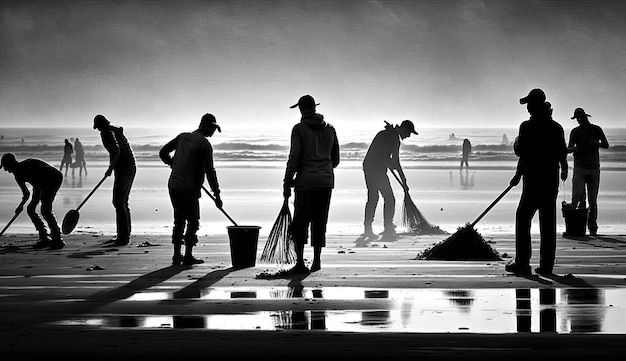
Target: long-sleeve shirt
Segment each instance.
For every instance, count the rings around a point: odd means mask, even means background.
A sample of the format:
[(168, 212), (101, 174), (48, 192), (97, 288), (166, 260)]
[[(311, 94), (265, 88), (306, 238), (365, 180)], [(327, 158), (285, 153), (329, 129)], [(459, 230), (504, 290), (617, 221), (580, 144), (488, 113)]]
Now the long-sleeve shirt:
[(23, 193), (23, 200), (29, 197), (30, 193), (25, 183), (29, 183), (36, 189), (42, 189), (48, 187), (54, 187), (62, 181), (63, 175), (58, 169), (39, 159), (29, 158), (17, 163), (18, 164), (13, 172), (15, 179)]
[(135, 166), (136, 163), (132, 149), (127, 139), (123, 133), (123, 128), (110, 125), (104, 129), (102, 129), (100, 133), (103, 145), (108, 152), (110, 159), (110, 165), (115, 169), (123, 169), (129, 166)]
[(594, 169), (600, 169), (599, 148), (603, 148), (605, 149), (609, 147), (608, 141), (601, 127), (588, 123), (586, 124), (582, 124), (574, 128), (570, 133), (568, 145), (568, 150), (573, 152), (575, 168)]
[(522, 122), (519, 128), (519, 134), (518, 139), (514, 148), (515, 154), (520, 157), (518, 168), (522, 176), (533, 178), (543, 178), (551, 176), (554, 172), (558, 172), (559, 166), (563, 171), (568, 169), (567, 158), (567, 147), (565, 141), (564, 132), (561, 125), (548, 117), (531, 116), (529, 120)]
[[(219, 185), (216, 171), (214, 167), (213, 154), (213, 150), (212, 146), (206, 137), (197, 130), (193, 132), (187, 132), (181, 133), (161, 148), (159, 155), (163, 162), (171, 166), (171, 173), (168, 182), (169, 189), (196, 191), (199, 198), (200, 190), (203, 183), (205, 175), (211, 189), (216, 195), (220, 193)], [(173, 151), (175, 156), (170, 156)]]
[(377, 133), (372, 142), (367, 152), (363, 162), (363, 168), (370, 170), (386, 171), (387, 168), (394, 169), (400, 169), (399, 156), (400, 138), (397, 132), (394, 128), (388, 128)]
[(334, 168), (338, 166), (340, 159), (339, 145), (335, 129), (332, 125), (324, 121), (323, 115), (315, 113), (306, 113), (301, 116), (301, 121), (292, 128), (290, 150), (285, 173), (284, 182), (298, 190), (310, 190), (334, 188)]

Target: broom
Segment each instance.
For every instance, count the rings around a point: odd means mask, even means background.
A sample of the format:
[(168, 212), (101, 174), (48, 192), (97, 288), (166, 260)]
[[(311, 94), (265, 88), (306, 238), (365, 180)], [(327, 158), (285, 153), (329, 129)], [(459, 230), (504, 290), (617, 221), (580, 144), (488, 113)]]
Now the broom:
[(403, 220), (402, 223), (403, 227), (412, 233), (419, 234), (445, 234), (448, 233), (429, 223), (422, 214), (412, 200), (407, 190), (407, 188), (392, 169), (389, 170), (404, 189), (404, 197), (402, 215)]
[(295, 244), (291, 238), (291, 234), (290, 230), (292, 217), (288, 204), (288, 200), (287, 197), (284, 201), (279, 213), (271, 230), (260, 258), (261, 262), (281, 264), (287, 264), (294, 263), (296, 260)]

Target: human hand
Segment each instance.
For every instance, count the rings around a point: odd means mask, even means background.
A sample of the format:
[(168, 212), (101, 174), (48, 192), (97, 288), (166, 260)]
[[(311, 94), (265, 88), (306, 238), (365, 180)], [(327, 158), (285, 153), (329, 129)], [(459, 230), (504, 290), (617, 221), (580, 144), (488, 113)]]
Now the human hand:
[(568, 175), (568, 171), (567, 169), (563, 169), (562, 168), (560, 177), (562, 181), (565, 181), (567, 179)]
[(219, 194), (216, 194), (215, 199), (215, 203), (217, 207), (217, 208), (221, 209), (223, 206), (223, 202)]
[(113, 172), (113, 168), (111, 166), (106, 170), (105, 175), (106, 177), (111, 176), (112, 172)]
[(286, 183), (284, 183), (283, 186), (283, 197), (286, 199), (290, 198), (291, 194), (291, 187)]
[(512, 179), (510, 181), (510, 185), (513, 186), (517, 186), (521, 180), (521, 175), (516, 173)]
[(23, 210), (23, 204), (19, 204), (17, 208), (15, 210), (15, 214), (18, 214), (22, 212)]

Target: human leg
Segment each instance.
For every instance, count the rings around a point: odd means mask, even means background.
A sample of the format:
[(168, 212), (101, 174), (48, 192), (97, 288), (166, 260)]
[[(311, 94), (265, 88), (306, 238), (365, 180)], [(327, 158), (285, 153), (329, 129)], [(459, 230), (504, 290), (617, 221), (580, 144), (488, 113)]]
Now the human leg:
[(580, 168), (574, 167), (574, 170), (572, 178), (572, 206), (579, 208), (586, 208), (585, 177), (584, 171)]
[(385, 175), (384, 179), (380, 179), (379, 188), (384, 201), (383, 213), (384, 229), (383, 233), (388, 235), (395, 234), (395, 229), (396, 227), (393, 221), (395, 214), (396, 200), (388, 177)]
[(311, 204), (312, 215), (311, 230), (311, 243), (314, 249), (314, 256), (311, 268), (311, 271), (316, 271), (321, 269), (321, 254), (322, 248), (326, 246), (326, 231), (332, 190), (330, 189), (324, 190), (314, 191)]
[(364, 236), (375, 236), (372, 227), (373, 222), (375, 217), (375, 213), (379, 199), (379, 189), (376, 182), (377, 176), (376, 174), (368, 171), (364, 171), (365, 176), (365, 180), (367, 191), (367, 200), (365, 205), (364, 218)]
[(173, 221), (172, 237), (173, 251), (172, 263), (176, 265), (182, 263), (183, 257), (181, 252), (183, 241), (184, 230), (186, 223), (185, 212), (184, 196), (180, 190), (169, 189), (170, 200), (173, 208), (174, 223)]
[(31, 201), (29, 203), (26, 208), (28, 215), (36, 229), (39, 235), (39, 240), (33, 247), (37, 249), (47, 248), (51, 245), (51, 240), (47, 230), (41, 218), (37, 212), (35, 208), (39, 205), (41, 198), (41, 189), (37, 187), (33, 189)]
[(597, 222), (598, 211), (597, 200), (599, 190), (600, 178), (600, 169), (596, 169), (594, 170), (590, 170), (587, 179), (587, 192), (589, 205), (588, 224), (588, 228), (591, 235), (596, 236), (598, 227)]
[(113, 190), (113, 204), (116, 214), (117, 238), (115, 244), (119, 246), (129, 244), (131, 233), (131, 215), (129, 205), (129, 196), (136, 172), (135, 166), (122, 169), (116, 169), (114, 174), (115, 174)]
[(556, 244), (556, 193), (553, 195), (548, 195), (542, 197), (541, 204), (539, 211), (540, 239), (540, 252), (539, 273), (552, 273), (555, 260)]
[(187, 228), (184, 236), (185, 244), (185, 253), (183, 257), (183, 265), (190, 265), (204, 263), (204, 260), (198, 259), (193, 256), (193, 248), (198, 244), (197, 232), (199, 228), (199, 220), (200, 216), (199, 211), (199, 202), (194, 192), (188, 194), (186, 202), (187, 202), (187, 212), (186, 216), (187, 220)]
[(533, 198), (524, 189), (516, 211), (515, 226), (515, 252), (516, 252), (514, 261), (505, 268), (509, 272), (524, 274), (530, 274), (531, 242), (531, 237), (530, 232), (532, 220), (537, 208)]
[(310, 223), (309, 200), (309, 192), (305, 191), (296, 190), (294, 197), (294, 213), (291, 225), (291, 236), (293, 241), (294, 241), (297, 259), (294, 267), (288, 271), (291, 273), (307, 273), (309, 271), (304, 262), (304, 248), (308, 241), (308, 228)]
[(53, 211), (53, 202), (60, 187), (62, 182), (62, 177), (60, 177), (54, 184), (49, 187), (42, 189), (41, 194), (41, 212), (43, 217), (46, 221), (51, 234), (51, 242), (50, 249), (60, 249), (64, 247), (65, 243), (61, 236), (61, 231)]

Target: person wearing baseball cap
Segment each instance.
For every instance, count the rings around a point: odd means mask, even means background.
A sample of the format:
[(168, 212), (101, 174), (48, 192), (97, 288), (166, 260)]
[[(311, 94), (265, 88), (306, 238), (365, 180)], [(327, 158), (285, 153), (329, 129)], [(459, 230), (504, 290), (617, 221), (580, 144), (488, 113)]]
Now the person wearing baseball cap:
[[(39, 234), (39, 239), (32, 247), (36, 249), (49, 249), (54, 250), (63, 248), (66, 245), (61, 236), (61, 231), (53, 211), (53, 202), (57, 193), (61, 186), (63, 180), (63, 176), (62, 172), (49, 164), (39, 159), (29, 158), (22, 161), (18, 161), (13, 153), (5, 153), (0, 160), (0, 168), (8, 172), (13, 174), (15, 179), (23, 194), (22, 200), (14, 212), (17, 214), (21, 213), (25, 204), (31, 196), (31, 192), (27, 189), (26, 182), (32, 186), (32, 197), (30, 202), (27, 207), (27, 213)], [(49, 233), (41, 218), (37, 213), (36, 208), (41, 203), (40, 209), (41, 215), (47, 223), (50, 233)]]
[(514, 147), (515, 154), (519, 157), (516, 172), (510, 182), (510, 187), (516, 186), (523, 179), (523, 185), (522, 192), (517, 209), (515, 219), (515, 259), (504, 267), (506, 271), (518, 275), (530, 275), (531, 243), (531, 230), (532, 220), (535, 214), (539, 213), (540, 233), (540, 252), (539, 267), (534, 270), (539, 274), (552, 274), (555, 261), (556, 245), (556, 203), (559, 185), (559, 178), (564, 182), (567, 178), (568, 171), (567, 156), (567, 148), (565, 142), (564, 131), (561, 125), (552, 119), (552, 111), (551, 104), (546, 101), (545, 93), (540, 88), (534, 88), (527, 95), (519, 100), (520, 104), (526, 104), (530, 119), (521, 123)]
[[(317, 103), (312, 96), (307, 94), (300, 97), (297, 103), (291, 106), (291, 109), (298, 107), (301, 115), (299, 122), (292, 127), (289, 155), (283, 180), (283, 196), (286, 202), (291, 195), (291, 188), (294, 188), (294, 212), (291, 227), (291, 236), (295, 244), (296, 254), (296, 264), (288, 270), (288, 274), (301, 274), (321, 270), (321, 253), (326, 244), (326, 231), (331, 197), (335, 182), (334, 170), (340, 162), (340, 153), (339, 144), (335, 128), (325, 120), (324, 116), (316, 112)], [(304, 262), (304, 248), (308, 241), (309, 227), (311, 243), (313, 249), (313, 259), (310, 270)]]
[(383, 218), (384, 229), (381, 235), (388, 238), (393, 238), (396, 234), (394, 221), (396, 200), (387, 173), (387, 168), (392, 171), (397, 170), (406, 192), (408, 188), (405, 175), (400, 164), (399, 151), (401, 141), (413, 135), (418, 135), (413, 122), (409, 120), (403, 120), (400, 125), (393, 125), (385, 121), (385, 128), (377, 133), (370, 145), (363, 162), (363, 168), (367, 192), (367, 199), (364, 212), (364, 230), (363, 237), (378, 238), (372, 227), (375, 216), (375, 212), (379, 199), (379, 193), (384, 199)]
[(572, 206), (579, 208), (586, 208), (586, 199), (589, 204), (589, 210), (587, 224), (590, 235), (596, 236), (598, 228), (597, 221), (598, 212), (597, 199), (600, 181), (600, 165), (599, 148), (606, 149), (609, 147), (608, 141), (601, 127), (590, 122), (589, 118), (591, 115), (587, 114), (583, 108), (577, 107), (571, 119), (577, 119), (578, 125), (570, 131), (568, 146), (568, 153), (573, 153), (574, 163), (574, 168), (572, 180)]
[[(206, 113), (201, 118), (198, 128), (192, 132), (184, 132), (179, 134), (162, 147), (159, 152), (160, 159), (172, 169), (168, 181), (169, 194), (174, 213), (174, 224), (172, 234), (173, 253), (172, 264), (188, 266), (205, 262), (201, 259), (195, 258), (193, 254), (193, 249), (198, 243), (197, 231), (199, 230), (200, 210), (199, 202), (202, 187), (205, 177), (213, 193), (216, 206), (221, 210), (223, 205), (220, 195), (220, 189), (213, 159), (213, 148), (208, 138), (214, 135), (215, 131), (222, 132), (213, 114)], [(182, 244), (186, 245), (184, 255), (182, 253)]]

